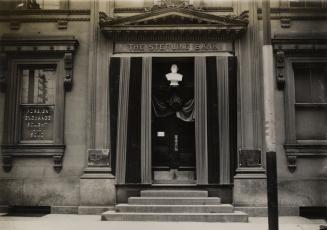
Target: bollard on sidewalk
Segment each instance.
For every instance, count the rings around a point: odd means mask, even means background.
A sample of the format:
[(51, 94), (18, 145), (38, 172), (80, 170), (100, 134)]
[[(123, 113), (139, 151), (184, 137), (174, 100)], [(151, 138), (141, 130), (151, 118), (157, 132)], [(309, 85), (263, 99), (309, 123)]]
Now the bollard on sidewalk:
[(277, 230), (279, 229), (278, 218), (278, 196), (277, 181), (277, 177), (276, 156), (276, 152), (270, 151), (266, 153), (266, 159), (267, 181), (267, 189), (268, 211), (268, 229), (271, 230)]

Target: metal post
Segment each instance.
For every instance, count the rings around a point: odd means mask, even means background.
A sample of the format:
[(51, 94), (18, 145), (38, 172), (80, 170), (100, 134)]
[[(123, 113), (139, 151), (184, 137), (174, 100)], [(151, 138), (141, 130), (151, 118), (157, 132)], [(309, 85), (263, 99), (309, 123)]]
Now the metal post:
[(268, 210), (268, 229), (271, 230), (278, 230), (279, 226), (278, 221), (278, 196), (277, 181), (277, 177), (276, 156), (276, 152), (270, 151), (266, 153), (266, 159), (267, 181), (267, 188)]

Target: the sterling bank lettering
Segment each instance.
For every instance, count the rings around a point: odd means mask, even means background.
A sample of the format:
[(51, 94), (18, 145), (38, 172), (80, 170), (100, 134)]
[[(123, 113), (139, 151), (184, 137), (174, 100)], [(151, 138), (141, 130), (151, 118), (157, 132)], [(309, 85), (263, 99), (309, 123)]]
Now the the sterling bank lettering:
[(212, 42), (204, 43), (200, 42), (194, 43), (167, 43), (164, 42), (160, 43), (115, 43), (115, 53), (136, 53), (159, 52), (220, 52), (225, 51), (223, 52), (228, 52), (232, 51), (232, 47), (231, 43), (222, 43)]

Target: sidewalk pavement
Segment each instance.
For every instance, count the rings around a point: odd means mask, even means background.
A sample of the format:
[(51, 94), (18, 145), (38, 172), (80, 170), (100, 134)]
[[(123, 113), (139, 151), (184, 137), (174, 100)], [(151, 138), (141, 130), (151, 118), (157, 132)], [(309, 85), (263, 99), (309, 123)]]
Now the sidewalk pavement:
[[(100, 215), (81, 215), (59, 214), (50, 214), (40, 217), (16, 217), (0, 215), (0, 230), (76, 230), (131, 230), (172, 230), (176, 229), (181, 230), (237, 230), (268, 230), (267, 217), (249, 217), (249, 223), (214, 223), (192, 222), (120, 222), (100, 221)], [(326, 220), (312, 220), (301, 217), (280, 217), (279, 220), (280, 226), (279, 230), (319, 230), (320, 225), (326, 225)]]

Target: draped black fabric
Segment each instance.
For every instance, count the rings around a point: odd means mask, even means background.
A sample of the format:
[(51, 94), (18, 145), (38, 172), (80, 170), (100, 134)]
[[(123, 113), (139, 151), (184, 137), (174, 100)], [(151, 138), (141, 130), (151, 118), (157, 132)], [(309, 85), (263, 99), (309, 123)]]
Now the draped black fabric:
[(119, 86), (120, 64), (120, 58), (113, 57), (115, 58), (111, 58), (110, 64), (109, 77), (109, 89), (110, 111), (110, 124), (111, 152), (112, 155), (111, 160), (112, 172), (115, 176), (116, 174), (116, 143), (117, 133), (118, 111), (118, 106), (119, 90)]
[(141, 183), (141, 92), (142, 86), (142, 57), (131, 57), (131, 65), (129, 91), (128, 117), (128, 122), (127, 126), (128, 130), (127, 134), (126, 163), (126, 183)]
[(189, 100), (184, 103), (183, 102), (182, 98), (175, 94), (174, 94), (167, 100), (161, 100), (153, 95), (152, 99), (152, 103), (153, 111), (155, 116), (160, 118), (165, 117), (167, 117), (173, 114), (176, 114), (176, 117), (186, 122), (194, 122), (195, 118), (194, 117), (194, 112), (195, 108), (194, 104), (194, 100), (193, 98)]

